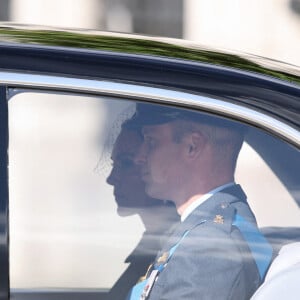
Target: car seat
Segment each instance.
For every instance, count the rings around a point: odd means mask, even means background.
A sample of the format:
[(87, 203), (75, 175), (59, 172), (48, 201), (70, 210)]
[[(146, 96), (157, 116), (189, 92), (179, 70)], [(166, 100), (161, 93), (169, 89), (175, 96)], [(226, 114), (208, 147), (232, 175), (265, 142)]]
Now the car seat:
[(288, 244), (282, 247), (278, 255), (274, 260), (271, 265), (268, 271), (264, 282), (252, 297), (251, 300), (279, 300), (285, 299), (294, 300), (299, 299), (300, 291), (300, 242), (296, 242), (294, 243)]

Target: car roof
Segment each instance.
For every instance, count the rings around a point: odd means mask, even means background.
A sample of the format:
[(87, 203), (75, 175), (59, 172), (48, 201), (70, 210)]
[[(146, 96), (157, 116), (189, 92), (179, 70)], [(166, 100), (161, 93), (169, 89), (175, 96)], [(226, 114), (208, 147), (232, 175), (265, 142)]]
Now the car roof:
[(215, 64), (221, 66), (232, 67), (243, 70), (251, 71), (275, 77), (292, 82), (300, 83), (300, 67), (282, 62), (251, 54), (222, 49), (209, 48), (191, 41), (180, 39), (111, 32), (107, 32), (91, 30), (76, 30), (52, 28), (48, 27), (11, 24), (2, 22), (0, 25), (0, 42), (9, 41), (29, 44), (54, 46), (59, 47), (107, 51), (164, 57), (182, 59), (192, 61)]
[(183, 40), (149, 37), (134, 35), (83, 30), (69, 30), (50, 28), (14, 25), (4, 23), (0, 24), (0, 70), (5, 71), (21, 72), (105, 80), (109, 80), (174, 89), (221, 99), (232, 103), (251, 108), (280, 119), (295, 128), (300, 129), (300, 71), (297, 67), (251, 55), (234, 53), (213, 49), (204, 48)]

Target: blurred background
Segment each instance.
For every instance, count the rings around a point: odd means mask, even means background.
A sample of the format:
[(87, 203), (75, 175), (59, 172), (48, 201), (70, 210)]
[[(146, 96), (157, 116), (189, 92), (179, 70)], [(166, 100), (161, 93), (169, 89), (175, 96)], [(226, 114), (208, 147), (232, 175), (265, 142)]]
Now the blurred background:
[(0, 0), (0, 21), (7, 21), (28, 24), (43, 25), (70, 28), (79, 28), (138, 33), (188, 39), (204, 45), (231, 50), (237, 50), (271, 58), (300, 66), (300, 0), (229, 0), (225, 1), (221, 0), (41, 0)]

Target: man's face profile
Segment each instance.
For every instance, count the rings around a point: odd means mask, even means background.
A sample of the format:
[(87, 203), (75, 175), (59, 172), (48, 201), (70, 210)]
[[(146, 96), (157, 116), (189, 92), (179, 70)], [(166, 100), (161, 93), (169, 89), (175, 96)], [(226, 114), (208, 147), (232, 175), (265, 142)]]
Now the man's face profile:
[(176, 189), (180, 184), (183, 149), (182, 143), (174, 141), (173, 134), (173, 123), (167, 123), (162, 125), (158, 125), (144, 126), (143, 131), (144, 141), (136, 160), (141, 165), (142, 173), (142, 178), (145, 183), (147, 194), (152, 197), (164, 200), (172, 200), (173, 195), (176, 191)]

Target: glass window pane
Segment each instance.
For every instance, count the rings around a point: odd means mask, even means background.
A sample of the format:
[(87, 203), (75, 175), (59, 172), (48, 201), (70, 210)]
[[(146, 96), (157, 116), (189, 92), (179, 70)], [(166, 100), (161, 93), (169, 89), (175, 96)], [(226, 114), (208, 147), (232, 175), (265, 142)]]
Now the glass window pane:
[[(273, 252), (274, 257), (283, 245), (299, 239), (300, 214), (299, 209), (299, 179), (300, 161), (299, 150), (259, 129), (211, 114), (154, 104), (137, 103), (133, 100), (42, 91), (15, 91), (9, 102), (10, 276), (10, 284), (13, 292), (42, 290), (46, 293), (60, 288), (61, 293), (82, 289), (86, 291), (94, 290), (101, 296), (107, 295), (109, 300), (125, 299), (130, 289), (147, 270), (149, 264), (154, 261), (163, 267), (151, 291), (151, 297), (171, 297), (177, 295), (192, 297), (204, 293), (213, 297), (220, 293), (241, 299), (249, 298), (263, 281)], [(255, 230), (255, 241), (271, 252), (263, 253), (246, 237)], [(230, 280), (231, 291), (221, 284)], [(180, 287), (186, 281), (188, 292)], [(260, 255), (266, 258), (261, 268)], [(247, 196), (247, 202), (240, 189), (240, 185)], [(235, 287), (235, 281), (237, 277), (239, 284)], [(148, 274), (154, 274), (150, 268)]]
[[(10, 209), (10, 282), (12, 288), (91, 288), (102, 288), (107, 289), (112, 286), (126, 266), (123, 259), (128, 254), (143, 232), (142, 224), (138, 217), (129, 218), (125, 221), (116, 214), (116, 206), (111, 187), (106, 182), (106, 173), (97, 173), (96, 168), (104, 146), (106, 137), (112, 122), (121, 111), (133, 105), (130, 101), (121, 101), (104, 98), (41, 92), (28, 92), (15, 95), (9, 102), (9, 134), (10, 138), (9, 153)], [(114, 259), (108, 259), (107, 253)]]

